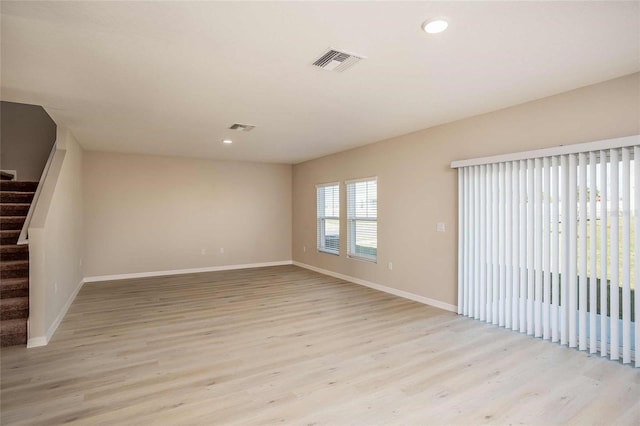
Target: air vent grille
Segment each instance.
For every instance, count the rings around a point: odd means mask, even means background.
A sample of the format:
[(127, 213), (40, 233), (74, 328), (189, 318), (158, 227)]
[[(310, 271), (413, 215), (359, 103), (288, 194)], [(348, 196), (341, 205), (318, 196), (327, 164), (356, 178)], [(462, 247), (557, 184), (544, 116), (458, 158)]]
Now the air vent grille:
[(249, 125), (236, 123), (229, 127), (229, 129), (239, 131), (249, 132), (255, 128), (255, 126), (251, 125)]
[(334, 49), (330, 49), (314, 62), (313, 65), (326, 70), (338, 72), (341, 72), (346, 70), (354, 65), (365, 57), (339, 51)]

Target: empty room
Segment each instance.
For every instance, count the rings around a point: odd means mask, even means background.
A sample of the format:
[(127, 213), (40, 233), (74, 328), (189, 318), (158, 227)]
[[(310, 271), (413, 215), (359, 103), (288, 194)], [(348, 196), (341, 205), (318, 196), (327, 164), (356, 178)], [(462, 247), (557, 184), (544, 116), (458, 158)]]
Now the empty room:
[(640, 424), (640, 323), (638, 319), (640, 271), (635, 250), (640, 241), (640, 85), (640, 1), (505, 2), (301, 1), (120, 1), (0, 1), (0, 424), (5, 425), (141, 425), (313, 425)]

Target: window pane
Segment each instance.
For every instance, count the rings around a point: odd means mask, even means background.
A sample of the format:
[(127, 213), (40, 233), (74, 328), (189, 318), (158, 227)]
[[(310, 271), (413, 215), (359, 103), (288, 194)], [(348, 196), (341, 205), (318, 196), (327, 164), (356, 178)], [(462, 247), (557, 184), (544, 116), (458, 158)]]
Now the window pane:
[(364, 181), (353, 182), (347, 183), (348, 238), (348, 252), (349, 256), (375, 261), (377, 257), (377, 178)]
[(339, 249), (339, 219), (325, 219), (324, 245), (324, 249), (338, 253)]
[(339, 184), (332, 184), (330, 185), (322, 185), (317, 187), (317, 246), (318, 250), (328, 252), (335, 254), (339, 254), (339, 231), (340, 227), (339, 223), (340, 207)]
[(377, 221), (371, 221), (355, 220), (355, 254), (359, 256), (370, 257), (376, 258), (377, 252)]

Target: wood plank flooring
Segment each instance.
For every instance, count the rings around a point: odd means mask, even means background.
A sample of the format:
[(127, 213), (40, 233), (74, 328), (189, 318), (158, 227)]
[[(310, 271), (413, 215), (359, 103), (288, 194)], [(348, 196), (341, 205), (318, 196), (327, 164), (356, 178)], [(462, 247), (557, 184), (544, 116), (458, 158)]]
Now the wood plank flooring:
[(39, 349), (2, 348), (0, 423), (53, 425), (63, 423), (116, 425), (279, 424), (314, 425), (433, 424), (640, 424), (640, 370), (475, 321), (454, 314), (292, 266), (286, 266), (85, 284), (50, 344)]

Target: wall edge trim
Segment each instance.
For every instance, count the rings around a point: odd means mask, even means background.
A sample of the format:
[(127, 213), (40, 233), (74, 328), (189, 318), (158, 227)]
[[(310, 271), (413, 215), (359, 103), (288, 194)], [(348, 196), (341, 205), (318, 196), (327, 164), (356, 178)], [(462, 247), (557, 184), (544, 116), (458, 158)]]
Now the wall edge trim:
[(67, 300), (54, 321), (48, 329), (45, 336), (29, 337), (27, 344), (27, 348), (31, 348), (43, 346), (47, 345), (53, 336), (59, 326), (63, 320), (72, 304), (85, 282), (84, 280), (81, 280)]

